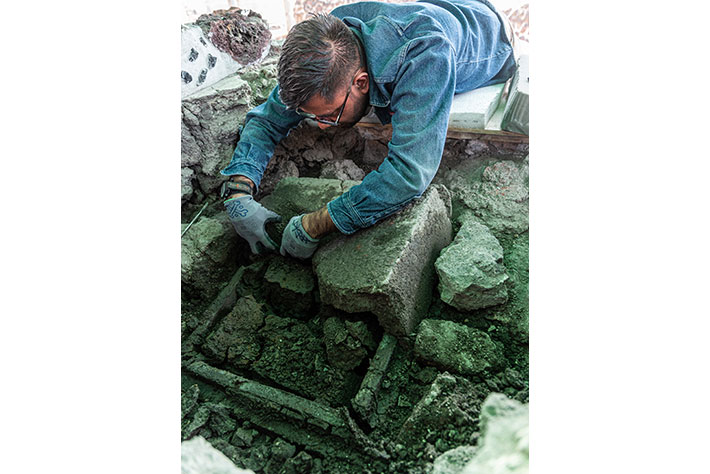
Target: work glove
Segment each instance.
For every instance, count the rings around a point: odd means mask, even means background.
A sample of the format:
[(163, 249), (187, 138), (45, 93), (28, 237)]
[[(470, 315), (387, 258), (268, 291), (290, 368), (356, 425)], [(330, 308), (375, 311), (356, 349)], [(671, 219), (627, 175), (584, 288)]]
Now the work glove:
[(265, 230), (265, 225), (270, 222), (280, 222), (282, 218), (274, 212), (267, 209), (254, 200), (252, 196), (242, 196), (235, 198), (226, 200), (224, 204), (230, 219), (238, 235), (245, 239), (249, 244), (252, 253), (257, 254), (261, 253), (265, 250), (277, 251), (277, 245), (268, 235)]
[(300, 259), (306, 259), (311, 257), (315, 251), (318, 245), (319, 239), (312, 238), (304, 229), (302, 225), (302, 215), (292, 217), (283, 232), (280, 251), (281, 255), (286, 256), (287, 254)]

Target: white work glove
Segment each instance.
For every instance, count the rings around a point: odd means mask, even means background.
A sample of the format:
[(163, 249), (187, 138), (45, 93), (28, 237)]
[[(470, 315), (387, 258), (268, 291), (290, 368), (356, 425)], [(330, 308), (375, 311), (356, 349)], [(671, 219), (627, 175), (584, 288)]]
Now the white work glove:
[(283, 232), (280, 254), (287, 257), (287, 254), (300, 259), (306, 259), (311, 257), (315, 251), (318, 245), (319, 239), (312, 238), (304, 229), (302, 225), (302, 215), (292, 217)]
[(274, 212), (267, 209), (254, 200), (252, 196), (245, 195), (235, 198), (226, 200), (224, 203), (226, 210), (237, 233), (248, 242), (252, 253), (259, 254), (266, 250), (277, 251), (276, 243), (269, 237), (265, 230), (265, 225), (270, 222), (280, 222), (282, 218)]

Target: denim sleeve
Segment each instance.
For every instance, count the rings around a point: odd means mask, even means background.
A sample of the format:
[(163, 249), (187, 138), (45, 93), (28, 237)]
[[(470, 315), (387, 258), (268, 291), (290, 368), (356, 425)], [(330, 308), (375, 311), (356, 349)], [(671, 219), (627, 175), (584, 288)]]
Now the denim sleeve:
[(455, 54), (449, 42), (443, 38), (427, 38), (413, 43), (397, 76), (391, 100), (393, 134), (388, 147), (388, 155), (381, 165), (366, 176), (360, 184), (355, 186), (328, 204), (328, 211), (336, 227), (345, 234), (351, 234), (361, 228), (367, 227), (392, 214), (413, 199), (420, 196), (430, 184), (438, 169), (444, 147), (451, 105), (455, 89)]
[(263, 174), (276, 146), (302, 118), (299, 114), (286, 108), (278, 97), (278, 84), (270, 94), (267, 100), (247, 113), (244, 125), (241, 129), (239, 141), (235, 149), (229, 165), (220, 172), (223, 176), (244, 175), (253, 181), (258, 189)]

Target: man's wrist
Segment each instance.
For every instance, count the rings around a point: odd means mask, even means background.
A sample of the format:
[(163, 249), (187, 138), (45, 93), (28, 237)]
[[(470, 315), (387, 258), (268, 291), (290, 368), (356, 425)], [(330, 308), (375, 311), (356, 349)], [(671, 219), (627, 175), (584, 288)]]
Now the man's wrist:
[(232, 175), (227, 181), (223, 183), (222, 188), (220, 193), (223, 199), (232, 199), (245, 196), (254, 196), (255, 186), (252, 180), (242, 175)]
[(301, 223), (304, 229), (308, 234), (310, 236), (315, 239), (319, 239), (328, 234), (338, 229), (337, 228), (330, 217), (326, 206), (317, 211), (304, 215)]

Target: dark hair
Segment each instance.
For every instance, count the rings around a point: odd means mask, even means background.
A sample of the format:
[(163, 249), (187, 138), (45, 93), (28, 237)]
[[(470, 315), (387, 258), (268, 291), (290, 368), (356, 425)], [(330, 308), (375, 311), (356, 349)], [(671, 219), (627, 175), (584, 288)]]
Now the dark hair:
[(337, 90), (343, 87), (350, 77), (364, 62), (357, 39), (354, 34), (339, 18), (324, 14), (314, 14), (313, 17), (297, 24), (290, 30), (283, 45), (278, 65), (279, 97), (289, 109), (296, 109), (306, 102), (317, 92), (331, 102)]

